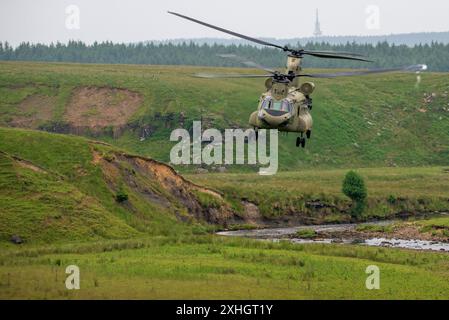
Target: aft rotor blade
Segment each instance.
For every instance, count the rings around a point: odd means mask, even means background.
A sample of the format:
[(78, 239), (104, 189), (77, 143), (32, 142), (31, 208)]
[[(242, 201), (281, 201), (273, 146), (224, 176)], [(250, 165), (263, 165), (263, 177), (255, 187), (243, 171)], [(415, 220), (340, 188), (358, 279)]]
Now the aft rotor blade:
[(375, 69), (363, 71), (348, 72), (344, 72), (324, 74), (305, 74), (297, 75), (300, 77), (323, 78), (333, 78), (342, 77), (359, 76), (363, 75), (376, 74), (396, 72), (419, 72), (427, 70), (427, 66), (422, 64), (414, 65), (400, 68), (380, 69)]
[(277, 73), (276, 72), (276, 71), (263, 66), (257, 63), (247, 59), (234, 54), (219, 54), (218, 56), (223, 57), (221, 58), (226, 58), (234, 60), (249, 67), (251, 67), (263, 70), (273, 74)]
[(241, 34), (210, 24), (190, 17), (177, 13), (169, 11), (167, 13), (177, 16), (191, 21), (202, 25), (228, 34), (256, 43), (262, 45), (274, 47), (284, 50), (287, 48), (271, 43), (258, 39)]
[(220, 78), (269, 78), (273, 76), (272, 74), (265, 75), (243, 74), (214, 74), (202, 73), (198, 73), (193, 75), (194, 77), (199, 78), (213, 79)]

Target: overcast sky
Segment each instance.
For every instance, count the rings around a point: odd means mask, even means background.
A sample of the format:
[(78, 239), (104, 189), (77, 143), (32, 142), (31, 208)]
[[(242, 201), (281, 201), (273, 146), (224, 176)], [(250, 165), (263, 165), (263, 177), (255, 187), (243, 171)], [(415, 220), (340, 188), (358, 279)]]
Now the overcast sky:
[(290, 38), (311, 36), (314, 29), (315, 11), (318, 7), (324, 35), (380, 35), (396, 33), (443, 31), (449, 31), (449, 0), (318, 0), (308, 1), (294, 0), (290, 1), (268, 0), (229, 0), (223, 1), (205, 0), (21, 0), (0, 0), (0, 41), (8, 41), (14, 45), (24, 41), (49, 43), (58, 41), (65, 42), (70, 39), (81, 40), (89, 43), (96, 41), (132, 42), (181, 38), (194, 38), (211, 37), (230, 38), (220, 33), (167, 14), (167, 10), (176, 11), (242, 33), (259, 37)]

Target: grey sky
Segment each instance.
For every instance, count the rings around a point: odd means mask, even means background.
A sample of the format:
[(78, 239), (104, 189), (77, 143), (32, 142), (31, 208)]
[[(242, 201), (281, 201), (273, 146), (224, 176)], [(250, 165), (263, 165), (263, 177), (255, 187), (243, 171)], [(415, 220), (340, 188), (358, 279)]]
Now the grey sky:
[[(311, 36), (313, 32), (316, 7), (320, 10), (322, 28), (325, 35), (373, 35), (433, 31), (449, 31), (449, 2), (445, 0), (355, 0), (315, 0), (311, 1), (247, 0), (230, 0), (224, 1), (202, 0), (24, 0), (0, 0), (0, 41), (8, 41), (15, 45), (23, 41), (50, 43), (58, 41), (65, 42), (70, 39), (81, 40), (88, 42), (110, 40), (116, 42), (131, 42), (180, 38), (229, 37), (220, 33), (167, 14), (167, 10), (177, 11), (235, 31), (259, 37), (290, 38)], [(80, 10), (80, 29), (66, 29), (66, 7), (75, 4)], [(379, 28), (367, 28), (373, 21), (365, 11), (369, 5), (379, 6)]]

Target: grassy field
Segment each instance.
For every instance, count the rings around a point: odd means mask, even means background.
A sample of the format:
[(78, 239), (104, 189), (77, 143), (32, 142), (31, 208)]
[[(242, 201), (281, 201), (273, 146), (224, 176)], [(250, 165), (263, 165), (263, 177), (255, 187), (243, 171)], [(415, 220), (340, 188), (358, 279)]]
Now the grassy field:
[[(127, 126), (113, 139), (111, 133), (114, 128), (103, 128), (104, 134), (96, 134), (99, 138), (136, 153), (167, 162), (170, 149), (173, 144), (169, 142), (170, 131), (180, 127), (190, 128), (193, 121), (203, 119), (204, 126), (219, 128), (246, 127), (249, 115), (255, 110), (260, 93), (264, 90), (263, 81), (245, 79), (231, 80), (208, 80), (192, 78), (191, 74), (198, 72), (238, 73), (255, 72), (247, 69), (231, 69), (166, 66), (97, 65), (13, 62), (0, 62), (0, 126), (20, 125), (20, 117), (36, 117), (35, 126), (49, 130), (62, 130), (67, 127), (70, 102), (77, 88), (94, 87), (126, 89), (141, 95), (141, 105), (127, 121)], [(446, 165), (449, 154), (449, 105), (447, 74), (439, 73), (425, 73), (419, 87), (415, 87), (416, 79), (415, 74), (392, 74), (340, 79), (316, 79), (317, 90), (314, 94), (314, 129), (313, 138), (305, 151), (294, 148), (296, 136), (280, 136), (280, 166), (282, 171), (309, 168), (415, 166)], [(51, 105), (50, 110), (29, 106), (35, 99), (45, 105)], [(95, 121), (95, 107), (90, 113), (80, 115)], [(144, 142), (139, 140), (145, 128), (151, 132)], [(193, 171), (192, 167), (179, 167), (184, 171)], [(239, 167), (232, 170), (247, 171), (252, 169)], [(181, 125), (181, 111), (185, 119)]]
[[(161, 299), (366, 299), (449, 299), (449, 256), (445, 254), (416, 252), (392, 249), (334, 245), (293, 245), (286, 243), (276, 244), (251, 240), (199, 236), (192, 238), (161, 238), (41, 247), (3, 249), (0, 258), (0, 298), (69, 299), (93, 298), (98, 299), (142, 298)], [(65, 288), (65, 268), (69, 265), (76, 265), (80, 268), (81, 290), (70, 291)], [(380, 267), (381, 290), (366, 290), (365, 283), (367, 276), (365, 270), (370, 264)]]

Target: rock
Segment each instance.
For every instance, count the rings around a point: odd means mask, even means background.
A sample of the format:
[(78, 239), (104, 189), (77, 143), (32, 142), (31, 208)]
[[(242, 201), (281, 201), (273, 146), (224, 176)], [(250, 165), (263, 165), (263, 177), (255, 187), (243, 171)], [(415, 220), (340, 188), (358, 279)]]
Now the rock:
[(220, 167), (216, 170), (220, 173), (225, 173), (227, 169), (225, 168), (227, 167)]
[(306, 207), (309, 208), (316, 209), (320, 209), (324, 208), (331, 207), (331, 206), (319, 200), (313, 200), (311, 201), (307, 201), (306, 203)]
[(209, 173), (209, 171), (207, 169), (199, 168), (197, 170), (196, 168), (196, 173), (198, 174), (202, 174)]
[(19, 236), (17, 235), (13, 235), (10, 240), (13, 244), (21, 244), (23, 243), (23, 239)]

